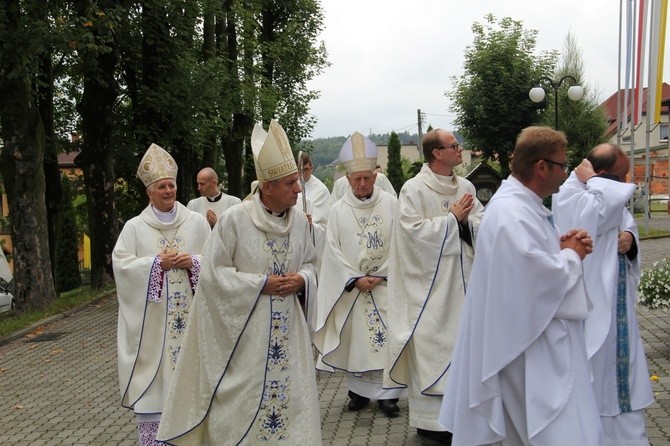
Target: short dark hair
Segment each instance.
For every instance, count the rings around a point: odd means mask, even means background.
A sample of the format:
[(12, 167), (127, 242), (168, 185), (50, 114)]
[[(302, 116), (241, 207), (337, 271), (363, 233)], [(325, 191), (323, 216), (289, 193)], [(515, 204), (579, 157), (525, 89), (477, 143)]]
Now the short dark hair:
[(441, 142), (439, 133), (441, 129), (432, 129), (425, 134), (422, 140), (422, 147), (424, 159), (426, 163), (430, 164), (435, 158), (433, 154), (433, 150), (440, 147)]
[(303, 152), (301, 156), (301, 161), (303, 165), (308, 164), (312, 165), (312, 161), (310, 155), (306, 153)]
[(533, 165), (540, 160), (545, 159), (562, 149), (567, 148), (567, 139), (564, 133), (545, 126), (531, 126), (522, 130), (518, 136), (513, 154), (511, 167), (512, 172), (516, 178), (523, 181), (527, 181), (531, 179), (533, 170)]

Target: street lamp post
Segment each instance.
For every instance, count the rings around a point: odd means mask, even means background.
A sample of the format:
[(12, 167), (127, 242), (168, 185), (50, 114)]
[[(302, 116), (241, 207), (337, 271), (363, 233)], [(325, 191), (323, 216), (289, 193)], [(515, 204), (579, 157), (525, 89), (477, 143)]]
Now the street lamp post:
[[(539, 78), (538, 82), (543, 81), (551, 85), (554, 90), (554, 113), (555, 117), (554, 121), (555, 123), (554, 128), (558, 130), (558, 91), (563, 82), (567, 79), (569, 79), (575, 84), (577, 83), (576, 79), (569, 75), (565, 75), (560, 80), (555, 81), (545, 76)], [(533, 102), (538, 103), (542, 101), (545, 97), (545, 91), (543, 87), (538, 86), (533, 88), (529, 92), (529, 97)], [(567, 92), (569, 98), (574, 101), (579, 101), (583, 96), (584, 91), (582, 87), (578, 85), (572, 85)]]

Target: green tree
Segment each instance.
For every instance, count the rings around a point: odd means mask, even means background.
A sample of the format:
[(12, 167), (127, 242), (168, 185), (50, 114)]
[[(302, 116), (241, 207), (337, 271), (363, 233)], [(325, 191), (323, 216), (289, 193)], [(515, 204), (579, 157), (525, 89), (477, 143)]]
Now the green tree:
[(388, 142), (388, 163), (386, 171), (387, 176), (394, 189), (398, 192), (400, 191), (405, 181), (402, 165), (401, 156), (401, 145), (398, 136), (395, 132), (391, 132)]
[[(579, 164), (582, 160), (595, 145), (606, 141), (605, 131), (608, 125), (606, 114), (600, 105), (596, 94), (585, 81), (583, 55), (575, 36), (569, 33), (565, 39), (561, 58), (555, 72), (554, 77), (557, 80), (569, 75), (575, 79), (577, 84), (582, 86), (585, 92), (584, 97), (579, 101), (573, 101), (568, 98), (567, 90), (572, 84), (567, 80), (559, 87), (558, 96), (559, 123), (558, 128), (564, 132), (568, 140), (568, 163), (573, 167)], [(547, 109), (542, 123), (554, 127), (554, 108), (553, 89), (548, 89), (544, 104)]]
[(509, 163), (517, 135), (524, 128), (541, 120), (536, 105), (529, 100), (528, 91), (540, 76), (550, 74), (557, 58), (555, 51), (534, 55), (537, 31), (523, 29), (522, 22), (505, 17), (496, 23), (494, 15), (487, 14), (484, 25), (476, 22), (472, 26), (475, 42), (465, 50), (464, 75), (452, 79), (455, 88), (446, 94), (452, 101), (456, 116), (455, 123), (470, 147), (481, 150), (485, 159), (494, 159), (500, 163), (503, 176), (509, 174)]
[(73, 203), (73, 194), (71, 180), (64, 174), (62, 178), (63, 201), (62, 208), (62, 226), (61, 224), (57, 243), (56, 254), (57, 261), (56, 266), (56, 281), (60, 293), (71, 290), (81, 285), (81, 277), (79, 272), (78, 255), (78, 245), (81, 235), (78, 228)]
[(39, 61), (48, 46), (49, 26), (43, 15), (44, 3), (37, 1), (8, 0), (0, 3), (0, 40), (4, 48), (0, 52), (0, 136), (2, 144), (0, 155), (0, 170), (8, 197), (13, 245), (14, 277), (16, 297), (21, 310), (41, 309), (48, 305), (56, 296), (52, 273), (48, 238), (44, 160), (46, 141), (45, 127), (38, 108), (34, 74), (39, 70)]
[(117, 39), (121, 20), (128, 12), (115, 0), (102, 0), (93, 5), (90, 0), (76, 0), (75, 7), (80, 19), (73, 32), (72, 46), (78, 57), (78, 77), (83, 85), (82, 93), (78, 100), (77, 109), (81, 117), (81, 129), (84, 136), (76, 162), (83, 172), (86, 189), (91, 245), (91, 287), (101, 288), (114, 280), (110, 255), (119, 233), (116, 209), (114, 163), (115, 152), (113, 144), (114, 124), (114, 111), (119, 93), (119, 87), (116, 79), (119, 54)]

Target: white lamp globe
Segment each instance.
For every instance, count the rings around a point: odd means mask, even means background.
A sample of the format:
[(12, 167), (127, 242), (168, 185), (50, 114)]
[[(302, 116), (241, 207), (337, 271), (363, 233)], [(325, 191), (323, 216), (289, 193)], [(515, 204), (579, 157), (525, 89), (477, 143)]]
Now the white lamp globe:
[(583, 98), (584, 91), (583, 87), (579, 86), (580, 85), (576, 85), (569, 88), (567, 93), (569, 98), (574, 101), (578, 101)]
[(533, 87), (529, 92), (529, 97), (533, 102), (538, 103), (542, 101), (544, 99), (545, 95), (545, 91), (543, 88), (539, 87)]

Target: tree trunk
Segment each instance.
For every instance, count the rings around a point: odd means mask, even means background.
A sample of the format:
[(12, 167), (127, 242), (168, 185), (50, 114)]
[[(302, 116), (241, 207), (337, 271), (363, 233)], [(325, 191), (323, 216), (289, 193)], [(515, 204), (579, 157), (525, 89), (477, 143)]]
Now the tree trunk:
[[(82, 149), (75, 162), (82, 170), (85, 181), (91, 245), (91, 288), (101, 288), (113, 282), (113, 275), (111, 255), (119, 233), (114, 186), (115, 181), (114, 168), (114, 148), (112, 143), (114, 106), (118, 95), (115, 73), (117, 61), (117, 52), (113, 43), (107, 43), (111, 46), (107, 52), (88, 52), (82, 49), (81, 63), (83, 76), (83, 94), (77, 107), (82, 119), (83, 140)], [(100, 6), (116, 7), (117, 2), (112, 1), (107, 5)], [(94, 27), (93, 35), (96, 39), (101, 38)], [(86, 2), (82, 1), (79, 6), (84, 7)]]
[(22, 78), (0, 79), (0, 95), (3, 99), (0, 106), (0, 121), (2, 125), (2, 138), (5, 144), (2, 150), (0, 168), (8, 198), (12, 232), (14, 271), (14, 288), (19, 310), (24, 311), (46, 308), (56, 297), (52, 276), (47, 227), (47, 214), (45, 202), (45, 183), (43, 165), (44, 131), (38, 111), (34, 103), (27, 79)]
[(10, 214), (14, 265), (14, 287), (19, 311), (46, 308), (56, 297), (51, 270), (49, 251), (45, 197), (44, 156), (45, 137), (43, 126), (31, 87), (33, 79), (28, 63), (35, 60), (36, 55), (27, 51), (37, 45), (24, 45), (21, 39), (33, 17), (26, 17), (24, 7), (19, 0), (7, 0), (1, 4), (0, 16), (4, 18), (0, 33), (0, 39), (6, 47), (0, 56), (0, 118), (1, 138), (4, 144), (0, 153), (0, 170), (7, 195)]
[(41, 79), (37, 92), (40, 116), (43, 123), (45, 135), (44, 169), (46, 188), (45, 200), (46, 204), (49, 247), (49, 254), (56, 293), (59, 294), (60, 289), (56, 272), (57, 268), (56, 250), (58, 235), (61, 230), (63, 194), (61, 177), (58, 162), (58, 147), (54, 127), (54, 104), (53, 100), (54, 84), (52, 61), (52, 53), (46, 53), (40, 59), (40, 73)]

